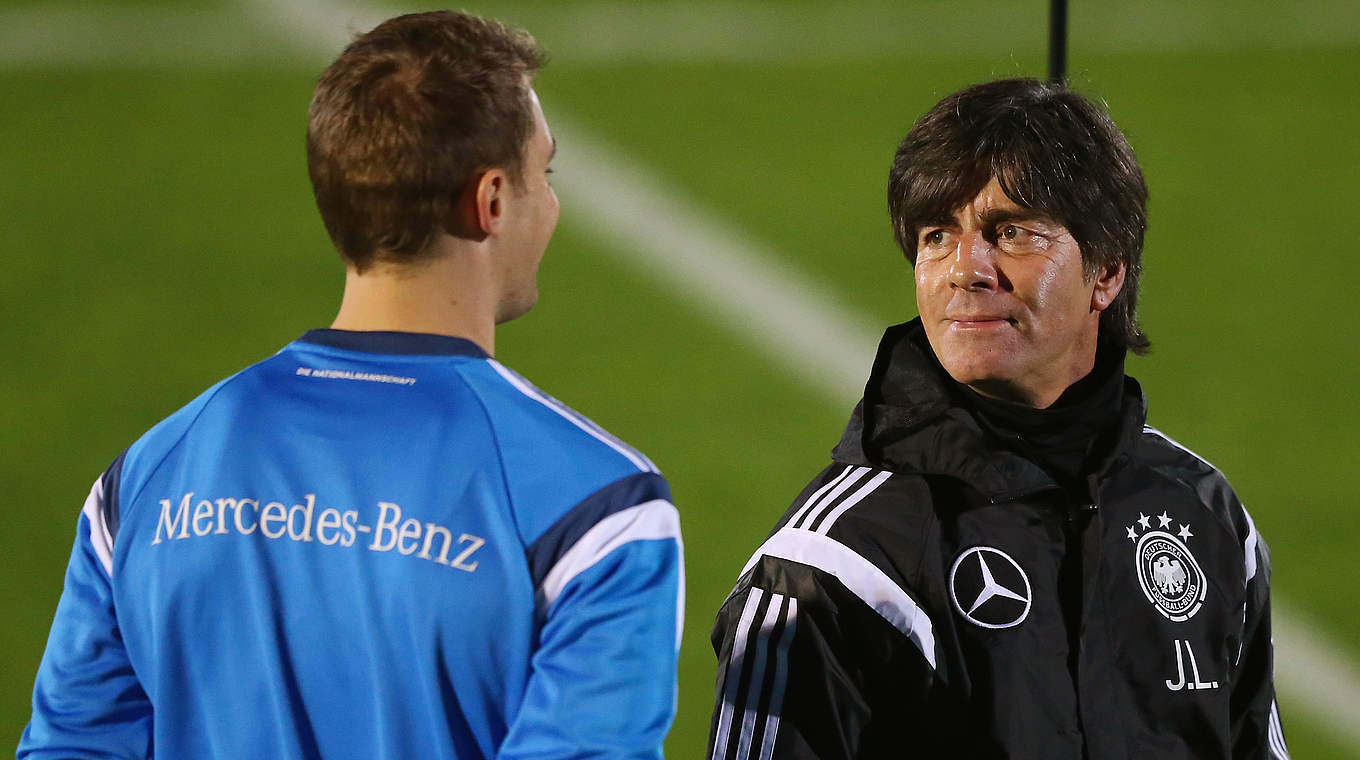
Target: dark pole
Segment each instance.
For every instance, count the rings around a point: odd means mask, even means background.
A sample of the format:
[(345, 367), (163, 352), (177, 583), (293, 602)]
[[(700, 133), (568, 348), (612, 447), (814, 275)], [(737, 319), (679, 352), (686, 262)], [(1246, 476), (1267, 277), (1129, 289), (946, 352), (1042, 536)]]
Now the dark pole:
[(1049, 47), (1049, 81), (1054, 84), (1061, 85), (1065, 84), (1066, 78), (1067, 18), (1067, 0), (1050, 0), (1050, 24)]

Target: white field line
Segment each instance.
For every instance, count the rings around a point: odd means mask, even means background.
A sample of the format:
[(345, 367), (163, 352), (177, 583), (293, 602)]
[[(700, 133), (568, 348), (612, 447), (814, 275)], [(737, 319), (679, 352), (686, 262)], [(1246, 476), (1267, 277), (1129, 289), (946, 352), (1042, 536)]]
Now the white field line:
[[(717, 0), (635, 4), (622, 0), (600, 0), (564, 7), (541, 3), (521, 5), (475, 0), (472, 9), (522, 25), (553, 41), (553, 51), (570, 60), (705, 60), (806, 62), (811, 61), (878, 60), (887, 57), (957, 57), (960, 50), (993, 49), (1041, 57), (1047, 45), (1047, 15), (1043, 3), (1018, 4), (984, 0), (834, 0), (794, 5), (756, 0)], [(1285, 48), (1294, 46), (1339, 47), (1360, 43), (1360, 5), (1350, 0), (1297, 0), (1287, 3), (1243, 3), (1239, 0), (1107, 0), (1097, 3), (1074, 3), (1070, 12), (1070, 39), (1075, 51), (1129, 52)]]
[(804, 383), (851, 408), (861, 395), (881, 332), (832, 297), (830, 293), (724, 220), (718, 219), (663, 184), (656, 174), (633, 162), (586, 131), (559, 115), (552, 117), (560, 149), (554, 163), (561, 169), (553, 177), (563, 196), (564, 215), (573, 227), (586, 232), (630, 265), (695, 302), (720, 323), (734, 328), (751, 346)]
[[(797, 378), (847, 406), (857, 398), (874, 352), (878, 330), (767, 249), (666, 186), (654, 173), (632, 161), (557, 113), (552, 117), (563, 149), (557, 160), (563, 170), (557, 179), (571, 223), (599, 238), (621, 261), (695, 301)], [(388, 13), (373, 7), (340, 7), (316, 0), (246, 0), (254, 25), (241, 23), (239, 11), (108, 8), (91, 12), (46, 8), (0, 11), (0, 65), (6, 68), (112, 62), (123, 65), (160, 64), (170, 61), (203, 64), (296, 58), (322, 63), (357, 32), (370, 27)], [(1324, 724), (1353, 750), (1360, 753), (1360, 671), (1326, 635), (1276, 601), (1277, 680), (1285, 700), (1285, 718), (1294, 707)], [(1296, 22), (1275, 27), (1274, 43), (1356, 44), (1360, 23), (1338, 23), (1338, 19), (1355, 19), (1360, 3), (1299, 3)], [(1162, 1), (1153, 3), (1184, 23), (1169, 38), (1187, 40), (1196, 22)], [(626, 15), (626, 3), (598, 3), (580, 19)], [(1226, 25), (1208, 33), (1254, 46), (1256, 32), (1242, 37), (1240, 25)], [(555, 42), (558, 31), (532, 27), (563, 57), (581, 52)], [(261, 54), (260, 34), (295, 47)], [(1133, 23), (1109, 38), (1142, 42)], [(612, 33), (588, 26), (576, 37), (579, 48), (592, 33)], [(743, 14), (754, 5), (727, 4), (717, 7)], [(1105, 12), (1131, 13), (1131, 4), (1113, 4)], [(1328, 12), (1328, 23), (1303, 22)], [(941, 3), (921, 3), (940, 14)], [(667, 5), (662, 12), (675, 14), (680, 6)], [(1204, 38), (1186, 48), (1204, 49)], [(497, 15), (523, 22), (514, 12)]]
[[(991, 0), (836, 0), (792, 6), (758, 0), (725, 0), (634, 3), (624, 0), (598, 0), (564, 7), (550, 3), (473, 1), (472, 8), (528, 28), (550, 43), (551, 53), (573, 64), (620, 61), (742, 61), (796, 63), (878, 60), (888, 57), (955, 57), (959, 50), (986, 50), (1038, 61), (1046, 48), (1046, 14)], [(9, 68), (102, 63), (130, 67), (176, 64), (198, 68), (299, 57), (273, 20), (255, 29), (244, 23), (234, 7), (127, 6), (93, 3), (0, 9), (0, 64)], [(1213, 51), (1353, 47), (1360, 43), (1360, 4), (1351, 0), (1296, 0), (1286, 3), (1243, 3), (1238, 0), (1109, 0), (1074, 4), (1070, 16), (1074, 71), (1080, 72), (1081, 56), (1096, 53)], [(316, 5), (316, 0), (300, 0), (298, 8), (279, 11), (295, 18), (318, 17), (318, 8), (332, 15), (333, 22), (321, 33), (332, 47), (368, 24), (333, 23), (338, 14), (349, 22), (374, 22), (396, 11)]]
[(1327, 728), (1351, 750), (1360, 755), (1360, 670), (1324, 632), (1275, 598), (1273, 604), (1273, 630), (1276, 653), (1277, 688), (1281, 695), (1283, 721), (1288, 721), (1287, 712), (1296, 709)]
[(239, 8), (196, 8), (78, 5), (73, 4), (0, 9), (0, 70), (86, 66), (117, 66), (127, 68), (160, 67), (188, 65), (199, 69), (236, 65), (252, 61), (276, 60), (279, 56), (261, 43), (260, 33), (243, 18)]

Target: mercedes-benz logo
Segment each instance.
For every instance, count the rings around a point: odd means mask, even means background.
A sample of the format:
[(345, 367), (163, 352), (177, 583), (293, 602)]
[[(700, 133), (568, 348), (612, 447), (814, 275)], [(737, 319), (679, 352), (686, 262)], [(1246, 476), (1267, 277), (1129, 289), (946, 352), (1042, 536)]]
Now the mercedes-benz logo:
[(967, 620), (981, 627), (996, 629), (1012, 627), (1019, 624), (1026, 618), (1031, 606), (1032, 590), (1026, 574), (1010, 556), (998, 549), (986, 546), (976, 546), (965, 551), (956, 559), (950, 573), (950, 590), (954, 605)]

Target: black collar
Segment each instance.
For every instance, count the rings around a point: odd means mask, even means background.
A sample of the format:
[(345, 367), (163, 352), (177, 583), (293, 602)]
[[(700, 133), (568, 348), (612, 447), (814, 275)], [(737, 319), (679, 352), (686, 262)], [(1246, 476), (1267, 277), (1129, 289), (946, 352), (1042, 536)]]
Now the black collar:
[(298, 339), (303, 342), (347, 350), (381, 354), (412, 355), (451, 355), (489, 358), (488, 354), (475, 343), (464, 338), (442, 335), (388, 331), (355, 331), (331, 329), (313, 329), (304, 334)]
[(1118, 431), (1124, 399), (1124, 349), (1111, 341), (1101, 339), (1092, 371), (1068, 388), (1053, 405), (1043, 410), (986, 397), (950, 379), (962, 404), (973, 411), (982, 427), (998, 444), (1035, 461), (1068, 490), (1077, 493), (1087, 491), (1086, 476), (1116, 442), (1110, 438)]
[[(892, 470), (944, 475), (966, 482), (995, 502), (1008, 501), (1036, 491), (1060, 487), (1057, 479), (1031, 455), (1000, 445), (968, 403), (961, 402), (958, 387), (939, 366), (928, 346), (919, 319), (889, 328), (883, 336), (864, 394), (832, 455), (838, 461)], [(1109, 380), (1120, 397), (1118, 418), (1108, 454), (1086, 468), (1094, 473), (1103, 472), (1141, 430), (1146, 408), (1138, 383), (1118, 372), (1121, 381)]]

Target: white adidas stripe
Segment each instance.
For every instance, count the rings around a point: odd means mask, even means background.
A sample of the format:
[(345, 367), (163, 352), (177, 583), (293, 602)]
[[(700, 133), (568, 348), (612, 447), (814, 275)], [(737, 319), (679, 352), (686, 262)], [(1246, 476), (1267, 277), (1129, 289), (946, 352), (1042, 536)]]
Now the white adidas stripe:
[(871, 562), (832, 538), (808, 530), (786, 527), (773, 534), (753, 555), (741, 572), (743, 576), (764, 556), (780, 558), (814, 567), (835, 577), (850, 591), (912, 641), (932, 668), (936, 668), (936, 650), (932, 623), (929, 617), (905, 591)]
[(881, 471), (861, 487), (852, 495), (841, 502), (834, 510), (830, 512), (815, 532), (823, 535), (827, 535), (834, 522), (849, 509), (860, 502), (883, 483), (891, 477), (892, 473), (888, 471)]
[[(762, 734), (758, 757), (764, 760), (770, 760), (776, 739), (788, 676), (789, 651), (796, 631), (797, 598), (769, 592), (769, 602), (753, 643), (746, 635), (754, 622), (759, 600), (767, 594), (763, 589), (752, 587), (751, 594), (758, 604), (753, 607), (749, 598), (742, 617), (743, 625), (734, 644), (733, 654), (729, 659), (729, 669), (735, 664), (738, 670), (749, 656), (751, 667), (745, 682), (747, 691), (733, 760), (751, 760), (756, 727), (761, 726)], [(720, 718), (719, 730), (723, 732), (715, 743), (713, 760), (724, 759), (731, 739), (725, 733), (730, 731), (731, 719)], [(740, 689), (739, 683), (736, 688), (725, 687), (724, 718), (729, 714), (735, 715), (735, 698)], [(781, 621), (783, 625), (777, 640), (771, 642), (772, 633)], [(771, 689), (767, 695), (763, 688), (767, 676), (771, 676)], [(763, 711), (760, 705), (768, 696), (768, 705)], [(735, 669), (727, 677), (739, 677)], [(742, 644), (741, 656), (735, 647)]]
[(1272, 700), (1269, 716), (1268, 738), (1272, 752), (1277, 760), (1291, 760), (1284, 741), (1282, 726), (1279, 717), (1277, 701)]
[(796, 632), (798, 598), (788, 597), (788, 609), (784, 617), (785, 627), (781, 634), (776, 654), (776, 668), (764, 731), (759, 760), (771, 760), (773, 753), (782, 712), (783, 700), (788, 678), (788, 663), (789, 651)]
[(853, 466), (847, 465), (837, 476), (831, 479), (812, 494), (808, 498), (800, 508), (799, 508), (788, 522), (789, 525), (796, 525), (813, 505), (829, 490), (837, 485), (840, 481), (848, 476), (855, 469)]
[(710, 760), (722, 760), (726, 755), (731, 724), (735, 710), (736, 696), (740, 687), (740, 669), (744, 662), (744, 658), (737, 656), (737, 652), (745, 652), (748, 642), (748, 634), (761, 600), (766, 592), (757, 587), (751, 587), (746, 603), (738, 622), (733, 644), (732, 655), (728, 657), (728, 665), (718, 690), (723, 694), (723, 700), (715, 735), (715, 745)]
[(772, 593), (767, 610), (760, 627), (755, 644), (754, 657), (747, 686), (747, 692), (737, 749), (734, 760), (747, 760), (750, 755), (751, 742), (758, 716), (758, 709), (769, 656), (769, 640), (770, 634), (780, 619), (780, 614), (784, 605), (785, 595)]
[(806, 527), (814, 522), (818, 514), (871, 470), (866, 467), (855, 467), (851, 472), (820, 499), (815, 502), (811, 499), (788, 524), (791, 527)]

